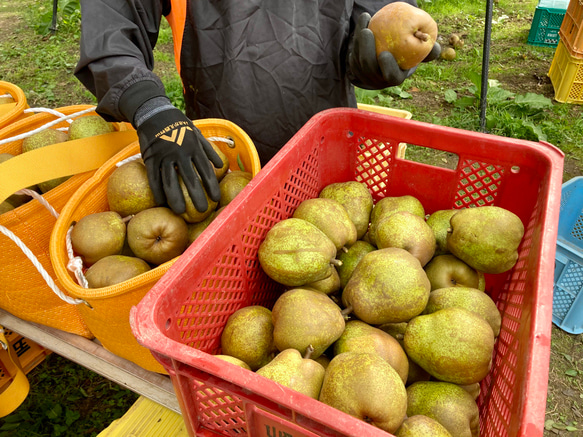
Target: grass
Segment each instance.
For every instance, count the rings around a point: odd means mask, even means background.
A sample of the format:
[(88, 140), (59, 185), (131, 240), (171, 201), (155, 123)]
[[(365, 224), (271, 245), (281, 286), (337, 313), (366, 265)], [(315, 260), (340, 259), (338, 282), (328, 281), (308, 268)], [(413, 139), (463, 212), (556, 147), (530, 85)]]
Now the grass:
[[(583, 156), (583, 121), (581, 105), (561, 104), (553, 100), (553, 88), (547, 76), (555, 48), (531, 46), (526, 43), (537, 0), (498, 0), (493, 11), (492, 42), (488, 75), (492, 81), (486, 113), (490, 120), (487, 131), (500, 135), (534, 140), (545, 139), (565, 152), (564, 180), (580, 175)], [(401, 86), (376, 92), (357, 90), (359, 101), (410, 111), (416, 120), (476, 131), (480, 131), (479, 80), (482, 69), (485, 2), (474, 0), (435, 0), (419, 2), (439, 23), (442, 44), (447, 44), (447, 36), (455, 31), (463, 38), (464, 44), (453, 61), (440, 60), (420, 66), (414, 75)], [(60, 0), (59, 30), (53, 35), (48, 34), (51, 20), (50, 2), (35, 0), (10, 1), (0, 0), (0, 62), (2, 66), (2, 79), (20, 85), (25, 92), (30, 106), (58, 107), (74, 104), (96, 104), (95, 98), (73, 77), (79, 39), (78, 10), (74, 9), (75, 0)], [(0, 436), (95, 435), (123, 413), (135, 399), (136, 395), (75, 364), (53, 354), (29, 375), (33, 387), (29, 397), (17, 413), (0, 420)], [(583, 340), (581, 335), (571, 335), (553, 325), (545, 436), (568, 435), (583, 435)], [(173, 102), (184, 109), (180, 81), (174, 65), (170, 28), (164, 23), (155, 53), (156, 72), (162, 79)], [(407, 157), (450, 166), (450, 156), (437, 156), (411, 147), (407, 149)]]

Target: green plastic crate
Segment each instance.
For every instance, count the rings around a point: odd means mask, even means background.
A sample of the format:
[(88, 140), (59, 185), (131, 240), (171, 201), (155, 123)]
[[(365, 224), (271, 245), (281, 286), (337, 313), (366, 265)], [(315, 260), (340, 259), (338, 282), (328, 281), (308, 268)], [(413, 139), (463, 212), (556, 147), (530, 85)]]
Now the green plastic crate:
[(559, 41), (559, 31), (563, 20), (565, 16), (566, 10), (564, 9), (547, 8), (537, 7), (534, 16), (527, 42), (528, 44), (537, 46), (556, 47)]

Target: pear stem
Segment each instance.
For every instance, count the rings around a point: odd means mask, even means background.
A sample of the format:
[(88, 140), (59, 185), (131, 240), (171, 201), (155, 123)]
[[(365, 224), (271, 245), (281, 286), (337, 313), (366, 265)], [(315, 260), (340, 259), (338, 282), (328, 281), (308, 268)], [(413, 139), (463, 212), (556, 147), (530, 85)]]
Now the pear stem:
[(352, 313), (353, 309), (352, 305), (349, 306), (345, 308), (345, 309), (341, 311), (341, 314), (345, 320), (348, 319), (348, 315), (349, 315)]
[(342, 261), (334, 258), (334, 259), (331, 260), (331, 264), (335, 266), (341, 266), (343, 265)]
[(122, 218), (123, 223), (127, 223), (128, 222), (133, 218), (134, 214), (132, 214)]
[(414, 36), (422, 41), (428, 41), (429, 37), (429, 35), (419, 30), (417, 30), (414, 34)]
[(312, 345), (311, 344), (306, 348), (306, 352), (304, 356), (305, 359), (310, 359), (314, 351), (314, 349)]

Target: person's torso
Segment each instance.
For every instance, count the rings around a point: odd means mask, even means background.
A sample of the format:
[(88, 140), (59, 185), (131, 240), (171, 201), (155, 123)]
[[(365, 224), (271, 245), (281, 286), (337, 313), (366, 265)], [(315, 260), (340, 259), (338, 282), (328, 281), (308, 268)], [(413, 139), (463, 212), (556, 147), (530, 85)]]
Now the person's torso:
[(231, 120), (245, 130), (255, 142), (264, 164), (315, 113), (328, 108), (342, 106), (356, 106), (353, 90), (345, 74), (347, 42), (353, 0), (245, 1), (188, 1), (186, 20), (180, 60), (181, 75), (185, 91), (187, 114), (193, 118), (223, 118)]

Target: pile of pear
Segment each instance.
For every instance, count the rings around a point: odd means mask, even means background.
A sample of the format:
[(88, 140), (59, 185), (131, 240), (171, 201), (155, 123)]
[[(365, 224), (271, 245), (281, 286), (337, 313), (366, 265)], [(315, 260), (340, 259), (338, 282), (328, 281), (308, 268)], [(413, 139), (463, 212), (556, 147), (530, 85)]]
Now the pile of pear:
[[(114, 125), (108, 122), (101, 117), (96, 115), (90, 115), (74, 119), (67, 129), (47, 128), (37, 132), (25, 138), (22, 142), (21, 153), (26, 153), (36, 149), (67, 141), (90, 137), (114, 131)], [(10, 211), (21, 206), (30, 201), (33, 197), (26, 194), (18, 194), (14, 193), (6, 200), (0, 204), (0, 214)], [(36, 185), (27, 188), (40, 194), (44, 194), (59, 186), (68, 180), (71, 176), (66, 176), (42, 182)], [(0, 164), (14, 157), (10, 152), (0, 153)]]
[(149, 184), (146, 166), (141, 158), (121, 162), (107, 177), (107, 207), (84, 216), (75, 223), (70, 235), (73, 254), (82, 259), (84, 274), (88, 288), (101, 288), (120, 284), (147, 272), (180, 256), (202, 233), (231, 201), (239, 194), (252, 178), (252, 173), (242, 170), (230, 170), (229, 158), (215, 144), (210, 142), (223, 161), (223, 166), (214, 170), (221, 193), (220, 201), (214, 201), (207, 196), (207, 209), (199, 212), (195, 207), (182, 180), (179, 181), (186, 204), (186, 212), (177, 215), (167, 204), (157, 205)]
[(375, 203), (366, 185), (356, 181), (329, 184), (315, 197), (299, 203), (292, 216), (277, 223), (268, 230), (258, 250), (258, 259), (264, 272), (283, 287), (272, 308), (256, 305), (240, 308), (228, 318), (221, 337), (221, 358), (277, 382), (397, 436), (475, 437), (480, 435), (478, 402), (481, 382), (491, 370), (495, 343), (501, 329), (501, 313), (486, 291), (485, 274), (503, 274), (515, 265), (524, 231), (520, 218), (507, 209), (495, 206), (442, 210), (427, 214), (421, 202), (413, 196), (384, 197)]

